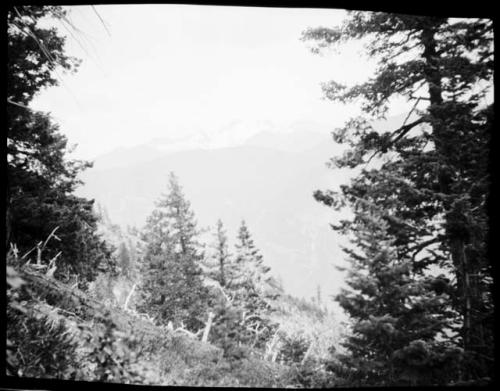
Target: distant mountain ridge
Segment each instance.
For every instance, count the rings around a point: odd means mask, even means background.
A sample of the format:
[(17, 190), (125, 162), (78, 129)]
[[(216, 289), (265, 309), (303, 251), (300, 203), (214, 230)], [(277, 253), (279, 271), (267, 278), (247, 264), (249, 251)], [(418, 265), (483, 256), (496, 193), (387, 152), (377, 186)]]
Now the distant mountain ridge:
[(284, 126), (278, 126), (270, 121), (257, 121), (249, 123), (242, 121), (232, 121), (219, 129), (211, 135), (206, 132), (188, 133), (174, 137), (164, 137), (156, 138), (144, 144), (132, 147), (121, 147), (99, 156), (94, 159), (94, 169), (103, 169), (135, 164), (160, 157), (168, 153), (193, 150), (218, 149), (240, 146), (254, 146), (295, 152), (304, 151), (323, 142), (331, 130), (331, 126), (311, 121), (296, 121)]
[[(82, 175), (85, 185), (77, 191), (80, 195), (95, 199), (107, 208), (112, 221), (123, 226), (129, 224), (141, 228), (154, 206), (154, 201), (166, 190), (168, 172), (175, 171), (201, 227), (213, 227), (217, 219), (221, 218), (233, 243), (241, 218), (246, 220), (257, 245), (261, 250), (267, 263), (276, 275), (282, 277), (285, 289), (296, 296), (313, 297), (317, 285), (321, 285), (326, 294), (336, 292), (342, 283), (342, 275), (332, 266), (343, 258), (339, 244), (346, 240), (337, 236), (330, 226), (337, 217), (333, 211), (315, 201), (312, 195), (315, 190), (331, 188), (349, 180), (349, 172), (340, 170), (334, 171), (326, 167), (325, 162), (342, 151), (342, 147), (332, 141), (330, 125), (303, 121), (291, 124), (285, 129), (274, 129), (271, 123), (263, 123), (261, 127), (243, 137), (246, 124), (234, 123), (240, 144), (224, 147), (230, 128), (223, 129), (209, 144), (206, 137), (188, 135), (177, 143), (173, 139), (170, 149), (162, 148), (160, 140), (132, 148), (120, 149), (97, 158), (94, 167)], [(404, 118), (398, 118), (393, 126), (400, 126)]]

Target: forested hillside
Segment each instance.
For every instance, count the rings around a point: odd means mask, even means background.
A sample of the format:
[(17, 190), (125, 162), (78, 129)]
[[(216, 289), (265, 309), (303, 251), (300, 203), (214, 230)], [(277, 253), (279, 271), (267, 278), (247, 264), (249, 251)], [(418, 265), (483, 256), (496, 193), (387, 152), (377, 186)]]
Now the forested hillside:
[(7, 255), (8, 291), (9, 302), (7, 344), (8, 374), (26, 377), (105, 381), (124, 383), (202, 386), (262, 386), (267, 387), (304, 386), (329, 382), (324, 368), (330, 357), (324, 348), (337, 346), (338, 330), (331, 328), (337, 321), (320, 303), (300, 300), (285, 294), (278, 281), (272, 278), (245, 222), (241, 222), (234, 250), (228, 248), (223, 222), (219, 220), (211, 243), (201, 245), (195, 219), (176, 176), (172, 173), (169, 179), (169, 193), (160, 196), (143, 232), (129, 227), (125, 232), (110, 221), (105, 209), (96, 205), (96, 234), (108, 243), (111, 268), (100, 270), (92, 281), (80, 281), (77, 274), (72, 282), (63, 282), (53, 277), (57, 259), (46, 260), (41, 246), (36, 258), (20, 252), (13, 246)]
[[(193, 200), (185, 192), (182, 172), (172, 171), (158, 155), (146, 163), (163, 174), (141, 227), (116, 224), (105, 206), (75, 194), (85, 170), (93, 164), (71, 158), (65, 132), (49, 114), (30, 107), (35, 95), (60, 83), (60, 72), (76, 72), (81, 61), (66, 54), (65, 37), (45, 22), (57, 21), (69, 31), (78, 32), (62, 6), (14, 6), (7, 9), (8, 37), (6, 236), (6, 373), (2, 375), (2, 385), (21, 387), (34, 378), (44, 387), (46, 379), (146, 385), (304, 388), (389, 386), (488, 385), (494, 382), (494, 336), (493, 263), (488, 251), (490, 186), (489, 157), (494, 115), (491, 95), (493, 74), (493, 31), (490, 19), (452, 19), (356, 11), (348, 13), (343, 25), (335, 28), (311, 27), (302, 36), (315, 54), (358, 38), (367, 41), (366, 53), (378, 62), (374, 78), (350, 87), (333, 80), (322, 85), (326, 98), (338, 102), (360, 101), (362, 114), (333, 132), (334, 142), (344, 145), (342, 155), (332, 156), (327, 166), (333, 170), (352, 169), (352, 180), (336, 189), (317, 190), (309, 200), (338, 211), (345, 218), (329, 223), (338, 236), (345, 236), (346, 286), (334, 298), (348, 317), (345, 323), (329, 304), (332, 299), (321, 285), (314, 284), (312, 299), (297, 298), (284, 288), (256, 239), (253, 213), (237, 215), (237, 231), (230, 235), (226, 215), (214, 215), (209, 229), (200, 225)], [(296, 144), (291, 141), (279, 153), (269, 148), (267, 158), (248, 164), (234, 190), (255, 170), (268, 171), (258, 199), (246, 198), (261, 212), (269, 197), (286, 205), (276, 219), (281, 223), (294, 214), (297, 188), (290, 186), (278, 195), (264, 191), (273, 181), (290, 179), (301, 173), (299, 168), (287, 171), (297, 155), (287, 149)], [(396, 129), (385, 117), (392, 98), (408, 102), (408, 112)], [(269, 136), (260, 134), (236, 152), (248, 158)], [(301, 157), (306, 177), (317, 175), (304, 160), (318, 158), (311, 149)], [(283, 257), (281, 265), (307, 261), (297, 256)], [(309, 224), (301, 217), (289, 220), (307, 232)], [(277, 157), (283, 161), (271, 169), (265, 163)], [(267, 240), (279, 244), (279, 234), (267, 233)], [(306, 274), (297, 276), (301, 282), (312, 285)], [(211, 168), (230, 162), (210, 160)], [(131, 213), (132, 205), (125, 203), (121, 213)], [(189, 167), (203, 172), (207, 167)], [(127, 185), (118, 190), (127, 194)], [(183, 166), (190, 165), (187, 154)]]

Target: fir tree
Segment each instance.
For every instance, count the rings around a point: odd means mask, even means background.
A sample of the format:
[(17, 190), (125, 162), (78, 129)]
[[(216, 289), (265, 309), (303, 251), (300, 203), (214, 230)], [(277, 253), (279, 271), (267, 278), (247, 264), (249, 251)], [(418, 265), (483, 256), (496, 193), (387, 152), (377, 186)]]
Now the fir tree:
[(244, 220), (243, 220), (238, 231), (237, 242), (235, 246), (236, 250), (235, 267), (234, 278), (230, 281), (232, 286), (236, 286), (240, 285), (257, 289), (261, 289), (262, 284), (269, 278), (268, 273), (270, 271), (270, 267), (264, 265), (262, 256), (256, 247)]
[(222, 221), (219, 219), (216, 226), (215, 239), (212, 245), (213, 253), (208, 257), (204, 263), (205, 269), (206, 269), (205, 274), (212, 279), (218, 282), (222, 288), (226, 286), (230, 271), (231, 254), (229, 253), (228, 240)]
[[(343, 157), (332, 159), (332, 167), (362, 167), (361, 174), (339, 192), (315, 192), (315, 199), (340, 209), (345, 205), (353, 207), (360, 201), (369, 203), (379, 208), (382, 219), (388, 224), (387, 233), (393, 237), (397, 262), (410, 258), (412, 273), (428, 270), (430, 266), (441, 269), (450, 280), (448, 304), (459, 312), (456, 322), (461, 325), (460, 338), (456, 344), (465, 350), (465, 358), (461, 373), (456, 380), (472, 381), (493, 375), (493, 315), (491, 263), (486, 256), (487, 220), (486, 200), (489, 192), (488, 145), (493, 119), (492, 105), (483, 104), (493, 77), (493, 21), (485, 19), (455, 20), (444, 18), (365, 12), (351, 12), (348, 20), (340, 28), (315, 28), (304, 32), (304, 38), (318, 42), (315, 51), (351, 40), (366, 39), (368, 54), (379, 62), (375, 77), (362, 84), (349, 88), (333, 81), (324, 85), (325, 96), (334, 101), (347, 102), (360, 98), (363, 110), (368, 116), (384, 118), (392, 98), (401, 97), (408, 101), (408, 116), (399, 129), (375, 131), (366, 118), (353, 119), (334, 133), (334, 140), (351, 146)], [(354, 221), (343, 221), (336, 228), (348, 233), (353, 227)], [(381, 168), (366, 169), (375, 156)], [(361, 217), (356, 211), (354, 222)], [(356, 265), (365, 269), (370, 265)]]
[(351, 289), (342, 289), (337, 299), (353, 320), (352, 333), (344, 344), (350, 353), (341, 357), (341, 370), (349, 385), (365, 386), (398, 385), (427, 385), (446, 384), (458, 377), (462, 350), (442, 334), (447, 331), (451, 334), (456, 314), (449, 306), (449, 290), (445, 289), (439, 291), (435, 288), (442, 281), (442, 276), (427, 276), (421, 268), (415, 268), (410, 256), (398, 256), (395, 236), (389, 234), (389, 225), (377, 209), (371, 205), (360, 202), (356, 210), (356, 222), (350, 227), (354, 231), (353, 248), (344, 249), (352, 265), (346, 282)]
[(202, 283), (200, 263), (203, 256), (199, 242), (195, 219), (189, 203), (185, 198), (181, 188), (175, 175), (171, 173), (169, 179), (169, 192), (161, 197), (156, 204), (156, 208), (148, 219), (143, 235), (143, 239), (146, 243), (142, 275), (142, 291), (143, 299), (142, 310), (156, 315), (161, 322), (166, 323), (171, 320), (177, 324), (184, 322), (187, 327), (194, 330), (201, 326), (205, 318), (205, 312), (207, 293)]
[(270, 322), (269, 317), (272, 307), (272, 302), (277, 296), (274, 290), (269, 288), (269, 281), (271, 278), (268, 274), (270, 270), (269, 266), (264, 265), (263, 258), (259, 251), (256, 247), (249, 231), (244, 221), (242, 221), (237, 238), (235, 259), (231, 266), (231, 279), (228, 283), (228, 287), (234, 296), (234, 305), (239, 306), (242, 310), (243, 317), (242, 322), (248, 330), (253, 330), (254, 336), (251, 346), (261, 348), (271, 333), (274, 325)]

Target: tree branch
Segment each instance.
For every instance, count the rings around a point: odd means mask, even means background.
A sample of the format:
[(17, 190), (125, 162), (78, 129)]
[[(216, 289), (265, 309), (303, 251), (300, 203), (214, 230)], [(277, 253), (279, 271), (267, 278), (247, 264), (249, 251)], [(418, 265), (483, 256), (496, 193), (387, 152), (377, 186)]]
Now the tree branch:
[(123, 309), (124, 308), (126, 311), (128, 303), (135, 289), (137, 284), (134, 284), (125, 301)]
[[(419, 98), (409, 113), (404, 122), (403, 126), (393, 131), (389, 137), (389, 141), (388, 144), (379, 149), (375, 150), (373, 154), (367, 159), (365, 166), (370, 163), (371, 160), (378, 154), (387, 152), (388, 149), (393, 146), (403, 137), (411, 130), (416, 126), (422, 123), (426, 122), (426, 118), (422, 117), (416, 120), (409, 124), (406, 124), (406, 122), (416, 107), (419, 101)], [(390, 139), (396, 135), (396, 137), (391, 141)]]
[(412, 255), (412, 259), (416, 259), (415, 258), (416, 255), (427, 247), (433, 244), (441, 242), (442, 239), (440, 237), (437, 237), (433, 238), (418, 244), (412, 247), (407, 249), (403, 254), (407, 254), (414, 251)]
[(391, 145), (393, 145), (403, 137), (411, 130), (416, 126), (420, 124), (425, 122), (427, 120), (423, 117), (420, 118), (414, 121), (409, 124), (404, 125), (397, 129), (391, 134), (391, 138), (395, 135), (397, 136), (391, 141)]

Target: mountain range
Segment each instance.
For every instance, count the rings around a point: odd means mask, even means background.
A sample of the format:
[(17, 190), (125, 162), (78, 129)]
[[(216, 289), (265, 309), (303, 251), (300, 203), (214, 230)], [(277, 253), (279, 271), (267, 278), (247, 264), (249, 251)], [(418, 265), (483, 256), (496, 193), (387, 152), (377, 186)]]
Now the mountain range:
[[(206, 242), (212, 241), (214, 224), (220, 217), (233, 244), (241, 219), (245, 220), (256, 243), (275, 276), (281, 280), (286, 291), (298, 297), (313, 297), (320, 286), (324, 296), (334, 294), (342, 284), (343, 276), (333, 265), (341, 265), (343, 257), (340, 245), (346, 242), (331, 229), (330, 224), (339, 218), (339, 214), (316, 202), (312, 193), (319, 189), (331, 189), (348, 180), (350, 172), (343, 170), (330, 170), (325, 164), (331, 157), (342, 152), (342, 147), (333, 141), (331, 136), (332, 126), (309, 121), (297, 121), (279, 129), (266, 120), (250, 125), (236, 121), (221, 129), (214, 137), (198, 133), (175, 139), (157, 139), (145, 144), (129, 148), (121, 148), (96, 158), (92, 168), (83, 173), (82, 178), (85, 184), (77, 190), (79, 195), (94, 199), (106, 208), (112, 221), (122, 226), (130, 225), (141, 228), (154, 207), (155, 200), (167, 190), (168, 172), (173, 171), (177, 175), (201, 228), (207, 228), (204, 238)], [(398, 117), (389, 121), (400, 126), (405, 118)]]

